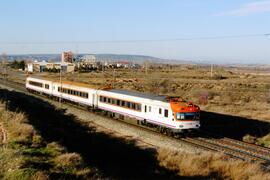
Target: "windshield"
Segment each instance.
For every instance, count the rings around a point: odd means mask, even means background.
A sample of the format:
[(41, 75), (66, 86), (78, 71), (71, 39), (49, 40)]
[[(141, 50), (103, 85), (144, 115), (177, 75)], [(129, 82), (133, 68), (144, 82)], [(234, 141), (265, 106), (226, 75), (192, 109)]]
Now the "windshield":
[(176, 119), (179, 120), (199, 120), (200, 116), (199, 113), (177, 113), (176, 115)]

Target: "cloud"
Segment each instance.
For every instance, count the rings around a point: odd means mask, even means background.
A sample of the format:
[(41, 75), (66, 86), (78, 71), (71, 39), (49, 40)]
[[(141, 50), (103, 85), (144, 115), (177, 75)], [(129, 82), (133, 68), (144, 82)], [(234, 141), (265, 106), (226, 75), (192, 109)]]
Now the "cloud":
[(231, 10), (232, 11), (222, 12), (215, 15), (217, 16), (246, 16), (254, 14), (262, 13), (266, 12), (270, 12), (270, 0), (266, 0), (262, 1), (243, 4), (242, 6), (237, 9)]

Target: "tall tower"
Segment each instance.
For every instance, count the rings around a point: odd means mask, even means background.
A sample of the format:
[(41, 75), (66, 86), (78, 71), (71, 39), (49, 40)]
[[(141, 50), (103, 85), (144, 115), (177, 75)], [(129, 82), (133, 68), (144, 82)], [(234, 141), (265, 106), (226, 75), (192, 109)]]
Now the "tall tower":
[(69, 52), (62, 52), (61, 61), (62, 63), (66, 62), (71, 63), (73, 63), (73, 54), (70, 50)]

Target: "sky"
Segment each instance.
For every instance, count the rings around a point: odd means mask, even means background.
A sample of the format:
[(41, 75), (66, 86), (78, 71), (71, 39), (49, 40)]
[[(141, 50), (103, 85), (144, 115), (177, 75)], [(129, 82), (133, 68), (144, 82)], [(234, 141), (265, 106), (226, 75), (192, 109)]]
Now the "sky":
[[(267, 36), (263, 34), (270, 34), (270, 0), (48, 0), (44, 1), (30, 0), (0, 0), (0, 53), (15, 54), (59, 53), (70, 50), (76, 53), (106, 53), (147, 55), (169, 59), (187, 60), (207, 62), (226, 63), (270, 63), (270, 35)], [(240, 38), (220, 38), (237, 35), (244, 36)], [(171, 39), (167, 41), (146, 41), (149, 40), (160, 40), (162, 39)], [(260, 35), (249, 37), (244, 35)], [(221, 37), (212, 39), (206, 37)]]

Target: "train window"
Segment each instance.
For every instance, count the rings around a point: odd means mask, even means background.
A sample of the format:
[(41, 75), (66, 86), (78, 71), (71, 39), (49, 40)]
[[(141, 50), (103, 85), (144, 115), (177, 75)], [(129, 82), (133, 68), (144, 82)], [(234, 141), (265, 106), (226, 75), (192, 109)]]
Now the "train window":
[(166, 108), (164, 111), (164, 117), (168, 117), (168, 110)]
[(108, 103), (111, 103), (111, 98), (108, 98)]
[(134, 109), (136, 109), (135, 104), (136, 103), (131, 103), (132, 107), (132, 109), (136, 110)]
[(60, 87), (58, 87), (58, 92), (60, 92)]
[(159, 108), (159, 114), (162, 114), (162, 110), (163, 109)]
[(149, 112), (151, 112), (151, 106), (149, 106), (148, 109)]
[(117, 105), (120, 106), (120, 100), (117, 100)]
[(49, 85), (47, 84), (45, 84), (45, 88), (48, 89), (49, 89)]
[(102, 102), (102, 98), (104, 97), (100, 96), (99, 97), (100, 102)]
[(38, 82), (30, 81), (29, 80), (29, 84), (35, 86), (39, 87), (43, 87), (43, 84)]
[(121, 106), (125, 107), (123, 106), (125, 106), (125, 101), (121, 101)]
[(147, 106), (145, 104), (145, 112), (147, 112)]
[(104, 102), (108, 101), (107, 100), (106, 96), (105, 98), (104, 96)]
[(90, 97), (89, 96), (87, 92), (86, 94), (86, 98)]
[(115, 99), (112, 99), (112, 104), (115, 104)]
[(130, 102), (127, 102), (127, 107), (130, 108)]
[(141, 105), (140, 104), (136, 104), (136, 110), (142, 111), (141, 110)]

